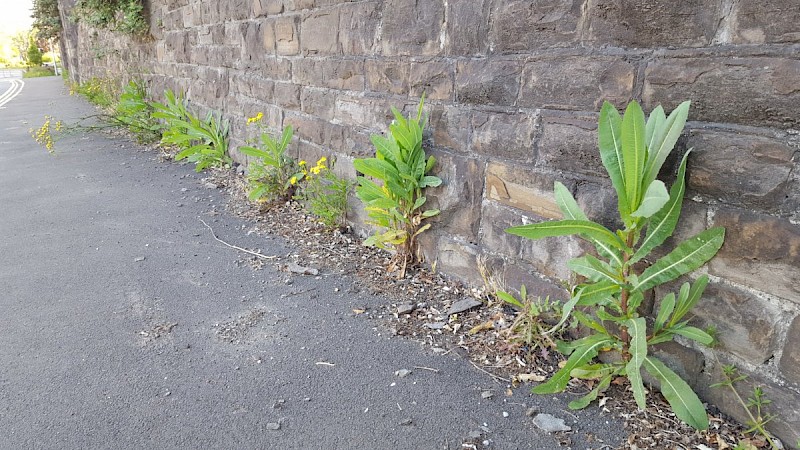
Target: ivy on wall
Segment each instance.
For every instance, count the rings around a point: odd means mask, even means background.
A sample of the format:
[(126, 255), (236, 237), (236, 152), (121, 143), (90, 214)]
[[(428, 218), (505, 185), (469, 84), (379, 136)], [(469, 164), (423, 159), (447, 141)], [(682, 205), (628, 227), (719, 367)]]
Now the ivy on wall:
[(94, 28), (107, 29), (131, 35), (142, 35), (148, 32), (149, 26), (144, 11), (142, 0), (78, 0), (70, 15), (71, 19), (75, 21), (83, 21)]

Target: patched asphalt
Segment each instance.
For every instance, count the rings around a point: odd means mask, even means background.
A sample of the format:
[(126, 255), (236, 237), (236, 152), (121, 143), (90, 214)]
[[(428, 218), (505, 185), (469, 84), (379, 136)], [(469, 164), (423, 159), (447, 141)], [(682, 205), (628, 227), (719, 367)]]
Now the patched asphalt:
[[(156, 155), (125, 139), (100, 133), (74, 133), (56, 141), (56, 155), (50, 155), (30, 137), (29, 129), (41, 126), (46, 113), (69, 123), (95, 112), (83, 99), (69, 96), (60, 78), (27, 79), (23, 91), (0, 111), (0, 449), (144, 448), (383, 449), (458, 449), (473, 434), (493, 448), (560, 449), (559, 438), (536, 428), (525, 412), (531, 407), (564, 419), (576, 432), (568, 435), (575, 449), (614, 447), (625, 437), (620, 423), (595, 405), (578, 412), (566, 410), (567, 397), (534, 396), (523, 386), (506, 398), (505, 388), (452, 352), (441, 356), (409, 340), (390, 336), (379, 321), (354, 314), (352, 309), (386, 304), (390, 301), (353, 288), (353, 279), (324, 271), (317, 277), (286, 274), (269, 263), (260, 271), (241, 263), (243, 255), (214, 240), (199, 218), (210, 224), (222, 239), (272, 255), (292, 255), (291, 243), (247, 232), (253, 225), (224, 211), (224, 193), (206, 187), (190, 165), (159, 162)], [(409, 368), (412, 374), (401, 378), (394, 373)], [(495, 392), (490, 399), (481, 398), (484, 390)], [(586, 441), (587, 433), (603, 439)]]

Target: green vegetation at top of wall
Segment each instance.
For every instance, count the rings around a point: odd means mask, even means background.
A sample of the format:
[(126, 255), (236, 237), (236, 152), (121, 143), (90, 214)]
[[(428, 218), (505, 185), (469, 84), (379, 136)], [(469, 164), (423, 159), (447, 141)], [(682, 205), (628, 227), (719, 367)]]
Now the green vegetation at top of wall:
[(132, 35), (143, 35), (148, 32), (149, 27), (142, 0), (78, 0), (70, 14), (70, 20), (81, 21), (95, 28), (110, 30)]
[(59, 11), (57, 0), (34, 0), (31, 17), (34, 19), (33, 26), (38, 32), (39, 38), (48, 40), (51, 39), (58, 39), (63, 28)]
[[(532, 392), (543, 394), (563, 391), (572, 377), (594, 380), (594, 388), (585, 396), (570, 403), (571, 408), (585, 408), (619, 376), (627, 376), (639, 408), (645, 408), (645, 393), (641, 371), (645, 370), (660, 383), (661, 391), (679, 418), (698, 430), (708, 428), (708, 417), (703, 405), (689, 385), (663, 363), (648, 353), (650, 347), (679, 336), (708, 345), (714, 340), (709, 334), (688, 324), (684, 317), (700, 299), (709, 279), (704, 275), (682, 285), (677, 296), (671, 292), (661, 298), (655, 322), (648, 323), (638, 310), (646, 295), (656, 287), (689, 273), (703, 265), (715, 255), (723, 243), (725, 229), (719, 227), (706, 230), (680, 243), (669, 253), (641, 271), (642, 263), (649, 261), (651, 252), (672, 235), (678, 220), (685, 191), (685, 172), (689, 153), (684, 154), (676, 179), (669, 192), (663, 182), (656, 178), (664, 162), (681, 134), (688, 115), (689, 102), (682, 103), (667, 117), (659, 105), (646, 120), (638, 102), (629, 103), (623, 118), (611, 103), (604, 103), (599, 118), (599, 144), (601, 158), (618, 196), (618, 210), (623, 229), (612, 231), (600, 224), (589, 220), (567, 188), (557, 181), (555, 185), (555, 199), (565, 219), (508, 228), (507, 232), (530, 239), (576, 235), (594, 245), (600, 258), (589, 254), (569, 261), (567, 266), (585, 282), (573, 286), (570, 300), (564, 304), (560, 326), (571, 315), (589, 330), (589, 335), (576, 341), (564, 343), (558, 348), (569, 357), (564, 366), (545, 383), (535, 387)], [(599, 353), (613, 350), (620, 356), (612, 362), (598, 364), (592, 361)]]

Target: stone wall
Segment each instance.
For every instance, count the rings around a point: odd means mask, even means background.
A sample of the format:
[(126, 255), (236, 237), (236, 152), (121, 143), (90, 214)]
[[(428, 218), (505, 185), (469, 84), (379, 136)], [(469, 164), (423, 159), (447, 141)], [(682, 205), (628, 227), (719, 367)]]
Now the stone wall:
[[(386, 131), (392, 105), (411, 111), (425, 92), (429, 116), (428, 147), (440, 160), (435, 170), (446, 183), (431, 195), (443, 212), (422, 240), (427, 258), (443, 272), (476, 283), (479, 263), (503, 278), (510, 289), (525, 283), (536, 294), (564, 297), (558, 281), (570, 276), (563, 263), (587, 248), (576, 239), (524, 241), (503, 232), (508, 226), (560, 217), (551, 192), (556, 179), (567, 185), (590, 216), (614, 226), (615, 197), (598, 155), (596, 141), (597, 112), (605, 99), (620, 107), (638, 98), (647, 112), (661, 103), (668, 112), (682, 100), (691, 99), (690, 121), (678, 146), (695, 149), (688, 166), (688, 192), (678, 236), (687, 237), (705, 227), (721, 225), (728, 229), (725, 245), (706, 270), (712, 281), (705, 298), (695, 310), (697, 324), (718, 329), (720, 361), (736, 364), (765, 386), (779, 417), (771, 426), (791, 446), (800, 436), (800, 250), (800, 13), (795, 0), (391, 0), (152, 0), (147, 4), (153, 37), (136, 40), (68, 25), (66, 54), (73, 77), (79, 80), (92, 76), (144, 76), (155, 95), (167, 88), (186, 90), (194, 105), (222, 111), (231, 121), (235, 144), (250, 136), (244, 119), (261, 110), (274, 128), (291, 124), (296, 130), (295, 152), (307, 160), (323, 154), (336, 156), (339, 172), (354, 177), (351, 158), (372, 154), (368, 135)], [(690, 380), (701, 394), (741, 419), (726, 392), (706, 387), (718, 376), (718, 363), (709, 350), (675, 343), (663, 346), (659, 353)], [(677, 158), (670, 159), (662, 175), (668, 179), (675, 175)], [(351, 218), (358, 225), (364, 217), (357, 211)]]

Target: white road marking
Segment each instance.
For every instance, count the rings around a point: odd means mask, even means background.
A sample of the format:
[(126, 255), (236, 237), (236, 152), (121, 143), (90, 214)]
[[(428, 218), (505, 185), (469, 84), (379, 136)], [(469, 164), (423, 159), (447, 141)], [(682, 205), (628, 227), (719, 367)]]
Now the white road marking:
[(2, 107), (11, 100), (19, 94), (24, 86), (24, 82), (21, 80), (15, 79), (10, 80), (11, 85), (6, 92), (0, 95), (0, 107)]

